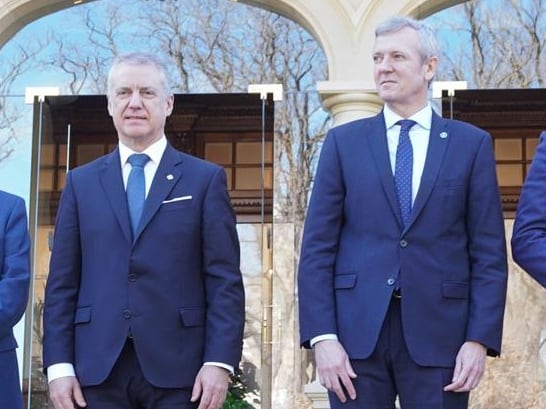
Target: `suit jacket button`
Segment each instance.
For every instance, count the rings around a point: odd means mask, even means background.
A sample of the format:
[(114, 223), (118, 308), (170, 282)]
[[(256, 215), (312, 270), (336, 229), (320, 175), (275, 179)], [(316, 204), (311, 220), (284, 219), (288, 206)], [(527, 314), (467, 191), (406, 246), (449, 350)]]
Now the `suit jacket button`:
[(136, 280), (136, 275), (134, 274), (129, 274), (128, 278), (129, 282), (135, 282)]
[(127, 309), (123, 311), (123, 317), (126, 319), (130, 319), (132, 314), (131, 315), (131, 311)]
[(393, 278), (389, 278), (387, 281), (387, 284), (390, 286), (395, 285), (393, 284), (397, 281)]
[(399, 243), (402, 248), (404, 248), (408, 246), (408, 242), (404, 239), (401, 239)]

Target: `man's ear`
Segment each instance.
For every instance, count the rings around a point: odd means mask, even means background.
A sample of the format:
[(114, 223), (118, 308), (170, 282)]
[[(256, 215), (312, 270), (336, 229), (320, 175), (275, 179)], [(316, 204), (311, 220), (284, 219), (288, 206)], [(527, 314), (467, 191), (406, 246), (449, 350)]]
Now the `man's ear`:
[(113, 108), (112, 110), (111, 102), (109, 97), (107, 97), (107, 106), (108, 112), (111, 117), (113, 116)]
[(174, 95), (170, 94), (166, 99), (166, 115), (167, 117), (170, 116), (173, 110), (174, 106)]
[(425, 63), (425, 79), (429, 82), (433, 79), (436, 73), (437, 67), (439, 62), (438, 57), (430, 57)]

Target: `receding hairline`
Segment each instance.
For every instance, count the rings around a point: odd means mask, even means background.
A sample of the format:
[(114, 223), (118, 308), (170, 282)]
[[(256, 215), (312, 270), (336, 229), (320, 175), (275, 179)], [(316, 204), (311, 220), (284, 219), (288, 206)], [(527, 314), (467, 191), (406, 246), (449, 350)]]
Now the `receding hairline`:
[(426, 59), (434, 57), (439, 58), (440, 49), (434, 30), (424, 22), (405, 16), (393, 16), (378, 25), (375, 30), (375, 38), (397, 32), (406, 28), (412, 29), (417, 35), (419, 41), (419, 45), (423, 59)]
[(160, 80), (164, 92), (168, 95), (172, 95), (168, 82), (167, 66), (163, 60), (157, 56), (150, 53), (137, 52), (133, 53), (122, 54), (114, 57), (110, 68), (108, 72), (107, 81), (107, 95), (110, 95), (112, 84), (111, 82), (113, 73), (122, 65), (141, 66), (151, 66), (157, 69), (160, 75)]

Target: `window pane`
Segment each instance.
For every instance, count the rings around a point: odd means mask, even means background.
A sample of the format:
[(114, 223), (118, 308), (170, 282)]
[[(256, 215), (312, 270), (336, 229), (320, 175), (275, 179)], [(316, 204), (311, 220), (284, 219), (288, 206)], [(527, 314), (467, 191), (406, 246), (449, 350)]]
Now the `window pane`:
[(64, 188), (66, 175), (66, 169), (64, 168), (58, 170), (57, 185), (57, 190), (60, 191)]
[(39, 190), (42, 191), (53, 191), (54, 170), (41, 169), (39, 177)]
[(272, 168), (268, 167), (267, 166), (264, 170), (264, 188), (272, 190), (273, 188), (273, 172)]
[(503, 187), (514, 186), (521, 186), (523, 181), (523, 167), (518, 164), (510, 165), (512, 164), (497, 164), (497, 174), (499, 185)]
[(218, 164), (232, 164), (232, 143), (206, 143), (205, 148), (205, 159)]
[[(238, 142), (236, 145), (236, 156), (238, 164), (261, 164), (262, 153), (261, 142)], [(264, 151), (266, 164), (271, 164), (273, 159), (273, 146), (272, 142), (265, 142)]]
[(41, 149), (40, 156), (41, 166), (45, 167), (50, 166), (54, 166), (55, 164), (55, 145), (49, 144), (44, 144)]
[(77, 146), (77, 162), (78, 166), (89, 162), (103, 155), (104, 155), (104, 145), (100, 144), (81, 144)]
[(517, 160), (519, 161), (523, 159), (522, 154), (522, 146), (521, 139), (495, 139), (495, 152), (496, 160)]
[[(260, 190), (262, 187), (262, 172), (261, 168), (236, 168), (236, 189), (247, 190)], [(266, 167), (264, 170), (264, 189), (273, 189), (273, 171), (271, 167)]]
[(261, 168), (237, 168), (236, 171), (236, 190), (257, 190), (261, 189), (262, 183), (262, 177)]
[(67, 157), (67, 146), (66, 144), (62, 144), (60, 145), (59, 146), (59, 165), (65, 167), (66, 167), (67, 160), (66, 162)]
[(535, 154), (537, 145), (538, 145), (538, 138), (530, 138), (526, 139), (526, 160), (532, 160)]

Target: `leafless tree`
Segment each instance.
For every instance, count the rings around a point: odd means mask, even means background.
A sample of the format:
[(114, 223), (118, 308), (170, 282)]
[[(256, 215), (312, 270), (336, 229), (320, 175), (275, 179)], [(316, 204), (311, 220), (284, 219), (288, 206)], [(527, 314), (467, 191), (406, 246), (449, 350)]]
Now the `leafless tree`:
[(431, 19), (431, 23), (437, 27), (441, 35), (444, 53), (442, 59), (438, 80), (466, 80), (470, 88), (514, 88), (543, 87), (545, 72), (546, 16), (546, 3), (542, 0), (531, 0), (523, 2), (518, 0), (501, 0), (490, 2), (472, 0), (450, 9)]
[[(125, 19), (120, 3), (112, 3), (106, 5), (104, 10), (99, 11), (93, 8), (77, 9), (68, 11), (74, 18), (74, 23), (79, 22), (79, 27), (84, 27), (86, 36), (85, 41), (79, 36), (66, 35), (66, 32), (55, 32), (52, 36), (53, 49), (43, 58), (49, 66), (56, 67), (66, 75), (66, 92), (76, 95), (83, 93), (104, 93), (106, 89), (106, 83), (107, 71), (112, 58), (120, 52), (124, 29), (128, 23)], [(104, 18), (105, 14), (109, 18)]]
[(14, 151), (18, 138), (18, 133), (15, 126), (16, 121), (22, 117), (22, 110), (15, 104), (9, 103), (10, 97), (14, 83), (26, 72), (37, 65), (35, 58), (43, 46), (43, 41), (32, 41), (24, 45), (14, 45), (15, 50), (10, 53), (10, 57), (2, 57), (0, 54), (0, 162), (6, 160)]

